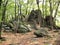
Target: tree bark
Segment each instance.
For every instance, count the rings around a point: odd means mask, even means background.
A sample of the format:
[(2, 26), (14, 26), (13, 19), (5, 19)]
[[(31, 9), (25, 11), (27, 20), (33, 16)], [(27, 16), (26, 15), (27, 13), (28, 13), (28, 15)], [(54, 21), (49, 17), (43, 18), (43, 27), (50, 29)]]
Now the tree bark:
[[(44, 6), (44, 0), (43, 0), (42, 5), (42, 9), (43, 15), (42, 13), (43, 17), (44, 18), (44, 9), (45, 11)], [(44, 25), (44, 20), (43, 21), (43, 27)]]
[(26, 15), (28, 15), (28, 8), (29, 0), (27, 0), (27, 4), (26, 11)]
[[(1, 19), (2, 22), (0, 22), (0, 39), (1, 39), (2, 24), (3, 24), (3, 22), (5, 22), (5, 13), (6, 13), (6, 7), (8, 3), (8, 0), (6, 0), (5, 4), (3, 5), (4, 8), (2, 13), (2, 19)], [(2, 0), (1, 1), (2, 2)], [(0, 5), (0, 6), (2, 6)], [(0, 3), (1, 4), (1, 3)], [(0, 8), (1, 8), (1, 7)]]
[(5, 19), (6, 7), (8, 3), (8, 0), (7, 0), (5, 4), (2, 6), (4, 7), (2, 15), (2, 20), (4, 24), (5, 20)]
[(2, 1), (3, 0), (0, 0), (0, 6), (1, 8)]
[(17, 16), (16, 15), (16, 0), (15, 1), (15, 21)]
[[(1, 36), (2, 26), (2, 22), (0, 22), (0, 40), (2, 37)], [(2, 11), (1, 8), (2, 0), (0, 0), (0, 11)]]
[(59, 5), (59, 0), (57, 6), (57, 7), (55, 11), (54, 19), (55, 19), (57, 14)]
[(53, 11), (52, 6), (52, 2), (51, 1), (53, 0), (49, 0), (50, 8), (50, 25), (52, 30), (53, 28), (53, 24), (52, 17)]
[(39, 13), (38, 17), (38, 21), (41, 28), (41, 17), (40, 13), (39, 9), (40, 11), (39, 4), (39, 0), (36, 0), (37, 5)]

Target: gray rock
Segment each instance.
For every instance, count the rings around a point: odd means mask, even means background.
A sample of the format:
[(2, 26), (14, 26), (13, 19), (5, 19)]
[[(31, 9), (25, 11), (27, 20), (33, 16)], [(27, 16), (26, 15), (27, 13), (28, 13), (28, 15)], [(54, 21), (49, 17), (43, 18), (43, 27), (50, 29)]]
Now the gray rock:
[(40, 37), (47, 36), (49, 34), (47, 30), (44, 28), (39, 29), (41, 30), (36, 30), (34, 33), (34, 35), (38, 36), (36, 37)]

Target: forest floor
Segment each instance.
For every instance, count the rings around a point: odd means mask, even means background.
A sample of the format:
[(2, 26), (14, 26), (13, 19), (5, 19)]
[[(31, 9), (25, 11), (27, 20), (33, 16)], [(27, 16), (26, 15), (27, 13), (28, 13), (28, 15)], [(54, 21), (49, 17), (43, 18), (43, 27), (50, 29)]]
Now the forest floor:
[(29, 32), (24, 34), (17, 33), (5, 32), (2, 33), (2, 37), (5, 37), (6, 40), (4, 41), (0, 41), (0, 45), (52, 45), (55, 41), (56, 40), (57, 40), (58, 35), (59, 37), (59, 32), (49, 31), (51, 38), (46, 37), (42, 37), (38, 38), (33, 34), (35, 30), (31, 31), (33, 32)]

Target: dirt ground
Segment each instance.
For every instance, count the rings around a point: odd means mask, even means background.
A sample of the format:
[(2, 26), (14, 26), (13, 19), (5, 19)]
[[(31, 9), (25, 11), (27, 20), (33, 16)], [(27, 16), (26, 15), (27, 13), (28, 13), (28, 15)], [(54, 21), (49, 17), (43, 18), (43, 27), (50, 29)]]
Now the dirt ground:
[(25, 34), (16, 33), (6, 32), (8, 33), (4, 32), (2, 33), (2, 37), (5, 37), (6, 40), (4, 41), (0, 41), (0, 45), (53, 45), (54, 42), (57, 38), (59, 34), (57, 33), (59, 32), (49, 31), (51, 38), (45, 37), (36, 38), (36, 36), (32, 33), (34, 33), (34, 29), (32, 32), (25, 33)]

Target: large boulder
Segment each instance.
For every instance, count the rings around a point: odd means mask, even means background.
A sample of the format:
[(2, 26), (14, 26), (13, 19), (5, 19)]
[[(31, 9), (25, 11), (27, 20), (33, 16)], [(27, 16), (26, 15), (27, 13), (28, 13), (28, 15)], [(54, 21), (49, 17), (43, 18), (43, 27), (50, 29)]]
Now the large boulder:
[[(29, 15), (28, 20), (28, 22), (35, 24), (34, 23), (33, 21), (36, 21), (37, 25), (41, 20), (41, 23), (43, 19), (41, 10), (32, 10)], [(39, 20), (38, 21), (38, 19), (39, 19)]]
[(2, 25), (2, 30), (3, 28), (4, 32), (11, 32), (12, 31), (11, 28), (12, 28), (10, 24), (8, 23)]
[[(50, 16), (46, 16), (44, 21), (45, 21), (46, 26), (50, 28), (51, 28), (51, 26), (55, 27), (56, 26), (55, 21), (53, 17), (49, 15)], [(51, 25), (51, 18), (52, 20), (52, 24), (54, 25)]]

